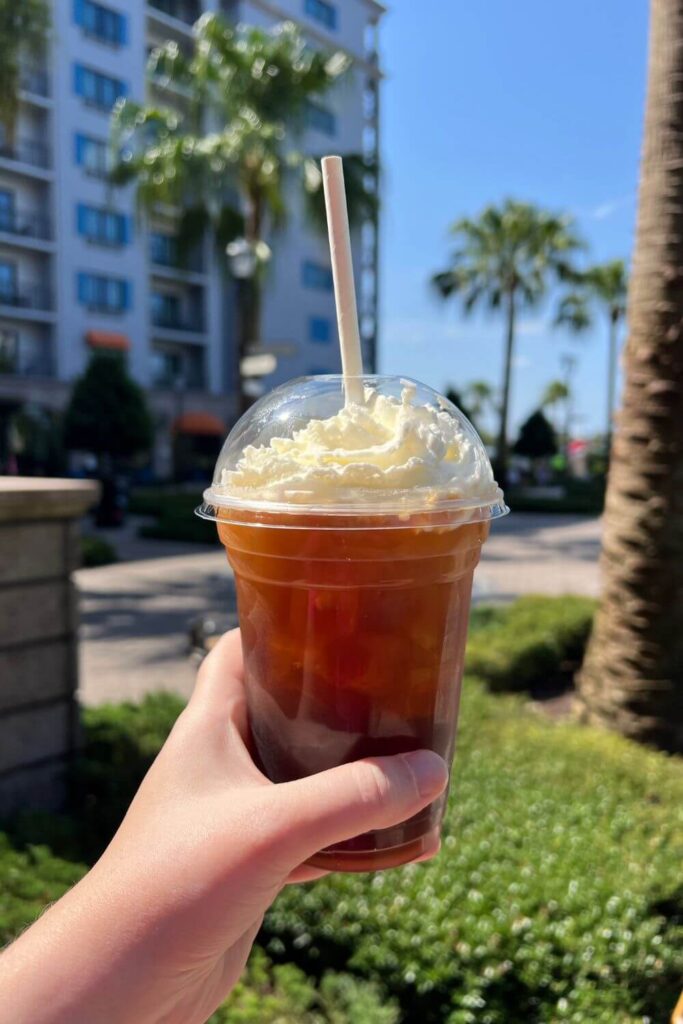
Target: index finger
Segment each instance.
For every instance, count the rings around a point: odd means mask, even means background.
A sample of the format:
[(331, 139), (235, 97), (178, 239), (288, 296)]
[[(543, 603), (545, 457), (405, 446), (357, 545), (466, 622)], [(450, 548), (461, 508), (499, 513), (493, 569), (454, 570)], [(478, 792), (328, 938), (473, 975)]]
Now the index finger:
[(203, 661), (198, 671), (194, 689), (188, 706), (198, 708), (205, 712), (214, 713), (222, 717), (229, 716), (236, 723), (241, 734), (245, 736), (247, 723), (242, 649), (240, 629), (234, 629), (224, 634)]

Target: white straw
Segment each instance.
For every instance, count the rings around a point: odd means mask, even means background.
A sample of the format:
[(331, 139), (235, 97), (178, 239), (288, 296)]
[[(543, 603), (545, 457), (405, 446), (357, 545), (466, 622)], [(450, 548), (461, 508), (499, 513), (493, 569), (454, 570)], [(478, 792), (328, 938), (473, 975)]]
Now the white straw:
[(362, 377), (363, 371), (348, 216), (344, 182), (342, 159), (338, 156), (326, 156), (321, 161), (337, 316), (346, 404), (356, 403), (361, 404), (364, 400)]

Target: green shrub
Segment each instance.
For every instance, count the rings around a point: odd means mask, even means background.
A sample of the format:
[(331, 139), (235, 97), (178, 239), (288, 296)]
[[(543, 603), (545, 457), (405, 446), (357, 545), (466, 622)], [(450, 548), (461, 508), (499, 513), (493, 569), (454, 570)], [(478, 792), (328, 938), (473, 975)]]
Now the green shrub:
[(489, 696), (475, 680), (466, 682), (461, 728), (442, 852), (434, 862), (374, 875), (333, 875), (304, 889), (286, 889), (265, 919), (263, 938), (271, 955), (293, 960), (309, 973), (339, 968), (382, 983), (400, 1002), (407, 1019), (430, 1024), (557, 1024), (642, 1024), (668, 1019), (677, 996), (683, 962), (683, 895), (679, 870), (683, 859), (683, 764), (609, 734), (573, 725), (554, 725), (527, 710), (517, 697)]
[(497, 609), (492, 617), (474, 618), (467, 649), (466, 670), (485, 681), (492, 690), (528, 690), (537, 685), (547, 683), (562, 674), (570, 678), (580, 664), (590, 632), (595, 605), (591, 599), (569, 596), (550, 598), (543, 596), (526, 596), (505, 608)]
[(118, 556), (114, 547), (108, 542), (100, 537), (88, 536), (81, 537), (81, 561), (83, 567), (95, 567), (102, 566), (118, 562)]
[(193, 543), (217, 544), (215, 525), (194, 515), (194, 511), (201, 501), (200, 491), (182, 491), (151, 488), (138, 490), (133, 493), (130, 504), (130, 510), (141, 515), (155, 516), (156, 521), (142, 526), (139, 531), (142, 537), (171, 540)]
[(506, 491), (506, 501), (514, 513), (523, 512), (598, 515), (602, 513), (604, 507), (605, 487), (605, 476), (599, 476), (587, 480), (569, 479), (562, 482), (563, 496), (555, 498), (536, 496), (528, 493), (528, 489), (523, 487), (511, 488)]
[(354, 978), (348, 975), (327, 973), (318, 985), (292, 964), (273, 965), (259, 948), (255, 946), (243, 976), (228, 1000), (210, 1019), (209, 1024), (398, 1024), (400, 1019), (398, 1006), (394, 1000), (387, 1000), (377, 985)]
[(84, 866), (55, 857), (50, 850), (42, 846), (29, 846), (23, 850), (16, 849), (6, 835), (0, 832), (0, 948), (37, 918), (47, 905), (60, 897), (63, 893), (80, 879), (86, 870)]
[[(394, 1019), (431, 1024), (646, 1024), (667, 1020), (675, 1003), (683, 969), (683, 763), (606, 733), (570, 724), (553, 724), (529, 710), (519, 697), (489, 694), (479, 680), (467, 679), (442, 853), (435, 862), (373, 875), (336, 875), (307, 886), (287, 887), (267, 916), (260, 938), (276, 967), (256, 954), (245, 983), (214, 1019), (214, 1024), (393, 1024)], [(0, 935), (9, 938), (82, 874), (82, 866), (55, 858), (58, 849), (74, 860), (94, 858), (108, 839), (183, 705), (177, 698), (162, 694), (131, 704), (90, 709), (85, 712), (85, 747), (76, 778), (75, 815), (61, 819), (26, 818), (14, 832), (14, 843), (49, 842), (53, 852), (27, 847), (19, 852), (0, 837)], [(529, 598), (510, 608), (476, 610), (473, 633), (493, 646), (502, 630), (510, 645), (515, 634), (537, 629), (541, 608)], [(576, 651), (581, 604), (547, 601), (547, 632), (563, 637), (553, 650)], [(400, 1005), (400, 1014), (381, 995), (386, 992)]]

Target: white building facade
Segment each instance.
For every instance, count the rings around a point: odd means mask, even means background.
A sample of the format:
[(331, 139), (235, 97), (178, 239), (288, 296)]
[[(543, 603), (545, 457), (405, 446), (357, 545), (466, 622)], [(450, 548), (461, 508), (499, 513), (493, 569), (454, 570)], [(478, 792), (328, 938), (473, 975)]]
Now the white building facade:
[[(349, 78), (317, 106), (303, 141), (308, 153), (361, 153), (377, 159), (380, 73), (377, 54), (377, 30), (383, 7), (370, 0), (53, 0), (53, 27), (45, 65), (24, 68), (18, 120), (13, 136), (0, 135), (0, 420), (21, 406), (63, 409), (74, 378), (82, 372), (93, 348), (118, 348), (125, 352), (130, 372), (148, 393), (158, 433), (153, 467), (160, 478), (171, 474), (173, 432), (211, 418), (227, 429), (236, 410), (234, 371), (237, 324), (233, 283), (221, 256), (208, 239), (194, 260), (179, 267), (172, 220), (143, 220), (137, 214), (134, 188), (112, 189), (106, 178), (110, 110), (118, 97), (160, 99), (145, 73), (149, 49), (170, 38), (190, 48), (193, 22), (205, 11), (217, 11), (229, 19), (267, 27), (284, 20), (296, 21), (313, 46), (345, 50), (355, 66)], [(329, 256), (326, 240), (309, 227), (292, 196), (293, 208), (287, 227), (271, 239), (273, 254), (264, 295), (262, 347), (277, 357), (276, 369), (261, 382), (267, 388), (296, 375), (339, 371), (339, 359)], [(370, 222), (355, 232), (354, 251), (366, 366), (374, 368), (377, 300), (377, 224)]]

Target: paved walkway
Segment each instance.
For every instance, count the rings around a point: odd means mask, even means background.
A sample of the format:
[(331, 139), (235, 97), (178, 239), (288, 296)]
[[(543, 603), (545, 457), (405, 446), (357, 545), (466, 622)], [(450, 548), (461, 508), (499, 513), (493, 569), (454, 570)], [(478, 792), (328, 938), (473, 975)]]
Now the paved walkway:
[[(108, 534), (122, 557), (133, 559), (112, 566), (80, 570), (76, 576), (81, 595), (81, 699), (88, 704), (140, 698), (145, 692), (164, 689), (187, 695), (192, 688), (196, 665), (189, 653), (188, 630), (193, 618), (208, 614), (214, 616), (220, 629), (236, 624), (233, 583), (223, 551), (166, 542), (137, 540), (134, 522), (124, 532)], [(525, 593), (598, 595), (597, 559), (600, 539), (600, 520), (575, 517), (520, 514), (495, 523), (475, 580), (475, 601), (507, 601)]]

